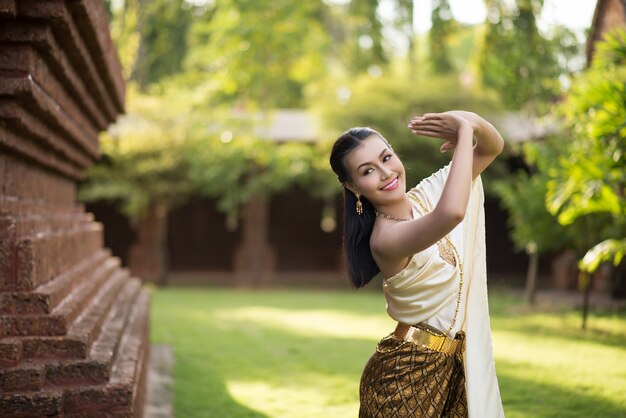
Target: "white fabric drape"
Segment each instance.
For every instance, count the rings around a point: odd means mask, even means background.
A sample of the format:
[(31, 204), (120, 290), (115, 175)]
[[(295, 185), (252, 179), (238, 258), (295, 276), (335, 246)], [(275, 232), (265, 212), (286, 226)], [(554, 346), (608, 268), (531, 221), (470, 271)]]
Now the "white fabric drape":
[[(472, 181), (469, 202), (464, 220), (448, 235), (457, 249), (462, 260), (465, 284), (463, 289), (458, 317), (454, 328), (449, 333), (453, 336), (459, 329), (466, 332), (465, 366), (467, 399), (470, 418), (499, 418), (504, 416), (495, 369), (487, 295), (484, 208), (484, 193), (482, 180), (480, 176)], [(399, 273), (382, 281), (389, 315), (395, 320), (406, 324), (429, 323), (444, 331), (452, 322), (458, 296), (459, 278), (459, 266), (452, 266), (439, 256), (437, 244), (414, 255), (407, 266)], [(409, 191), (420, 199), (429, 212), (434, 208), (440, 197), (452, 163), (449, 163)], [(422, 210), (415, 202), (413, 211), (423, 215)]]

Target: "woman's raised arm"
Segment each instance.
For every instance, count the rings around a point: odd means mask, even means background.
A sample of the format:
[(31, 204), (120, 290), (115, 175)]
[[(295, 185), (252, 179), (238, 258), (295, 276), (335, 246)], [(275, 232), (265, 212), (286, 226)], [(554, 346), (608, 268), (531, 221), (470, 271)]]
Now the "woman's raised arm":
[[(501, 135), (492, 124), (474, 112), (456, 110), (448, 112), (464, 118), (471, 123), (477, 140), (474, 149), (472, 173), (472, 179), (474, 179), (484, 171), (497, 156), (502, 152), (504, 145), (504, 141)], [(453, 147), (455, 145), (446, 143), (441, 147), (445, 147), (444, 151)]]
[(371, 242), (373, 254), (387, 260), (400, 260), (429, 247), (448, 233), (463, 220), (467, 207), (470, 192), (473, 161), (473, 127), (465, 118), (447, 112), (435, 114), (427, 114), (422, 117), (414, 118), (409, 126), (415, 134), (425, 136), (445, 139), (456, 143), (455, 150), (448, 176), (438, 203), (432, 211), (412, 221), (399, 223), (391, 222), (383, 228), (373, 231)]

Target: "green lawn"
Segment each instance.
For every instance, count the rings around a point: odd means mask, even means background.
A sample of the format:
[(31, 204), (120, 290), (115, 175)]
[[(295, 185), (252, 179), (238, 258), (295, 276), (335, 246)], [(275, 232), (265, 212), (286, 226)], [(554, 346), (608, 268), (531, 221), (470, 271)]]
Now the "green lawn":
[[(352, 418), (358, 415), (358, 384), (362, 368), (373, 351), (377, 341), (393, 329), (395, 323), (386, 316), (383, 295), (374, 291), (338, 292), (306, 290), (282, 291), (243, 291), (209, 288), (168, 288), (154, 290), (151, 317), (151, 339), (153, 343), (166, 343), (174, 346), (175, 416), (179, 418), (294, 417)], [(505, 292), (491, 290), (490, 298), (497, 371), (507, 418), (535, 417), (626, 417), (626, 312), (593, 314), (586, 334), (581, 331), (579, 313), (556, 307), (527, 310), (515, 296)]]

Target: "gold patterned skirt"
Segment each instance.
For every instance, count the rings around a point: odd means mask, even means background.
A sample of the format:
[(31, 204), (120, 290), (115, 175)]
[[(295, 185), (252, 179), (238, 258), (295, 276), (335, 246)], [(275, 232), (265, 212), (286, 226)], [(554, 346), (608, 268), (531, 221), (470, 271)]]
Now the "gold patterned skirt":
[[(449, 417), (454, 418), (468, 418), (462, 354), (449, 354), (427, 348), (415, 343), (404, 341), (392, 334), (379, 341), (376, 351), (366, 364), (360, 381), (360, 405), (359, 418)], [(464, 334), (460, 331), (454, 339), (464, 340)]]

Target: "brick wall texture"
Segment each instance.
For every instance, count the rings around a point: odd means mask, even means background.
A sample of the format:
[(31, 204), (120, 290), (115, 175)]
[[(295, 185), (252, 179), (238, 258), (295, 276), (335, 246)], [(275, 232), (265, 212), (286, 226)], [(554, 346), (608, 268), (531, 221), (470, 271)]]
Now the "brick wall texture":
[(103, 130), (124, 110), (124, 87), (119, 60), (108, 30), (108, 19), (102, 0), (0, 0), (0, 417), (141, 417), (143, 409), (149, 351), (149, 315), (150, 293), (103, 245), (103, 228), (76, 200), (76, 184), (83, 179), (85, 170), (99, 159), (98, 133)]

